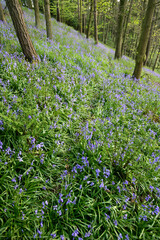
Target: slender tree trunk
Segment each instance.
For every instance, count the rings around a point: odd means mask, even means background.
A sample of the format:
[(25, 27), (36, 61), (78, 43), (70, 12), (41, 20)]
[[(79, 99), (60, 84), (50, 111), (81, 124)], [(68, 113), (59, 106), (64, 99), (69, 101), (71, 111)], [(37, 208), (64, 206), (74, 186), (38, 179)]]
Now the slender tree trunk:
[(157, 45), (154, 45), (151, 51), (149, 59), (147, 63), (148, 64), (146, 65), (150, 67), (152, 64), (152, 59), (154, 56), (154, 54), (157, 48)]
[(151, 29), (150, 30), (149, 37), (146, 50), (145, 58), (144, 65), (146, 65), (148, 60), (150, 48), (151, 46), (151, 42), (153, 27), (153, 20), (152, 22)]
[(80, 2), (81, 1), (77, 0), (78, 8), (78, 31), (80, 28)]
[(57, 0), (57, 21), (60, 22), (61, 21), (60, 18), (60, 13), (59, 0)]
[(117, 28), (116, 46), (115, 55), (115, 59), (117, 59), (121, 58), (122, 54), (121, 56), (122, 50), (123, 34), (123, 26), (124, 20), (125, 8), (127, 1), (128, 0), (120, 0), (119, 11), (118, 21)]
[(38, 29), (40, 26), (40, 19), (39, 8), (39, 4), (38, 0), (34, 0), (34, 4), (35, 16), (35, 25)]
[(6, 23), (5, 17), (3, 11), (2, 4), (0, 2), (0, 20), (5, 23)]
[(156, 67), (158, 60), (160, 56), (160, 49), (159, 47), (158, 53), (153, 66), (152, 69), (154, 71)]
[(131, 0), (129, 10), (126, 21), (124, 32), (123, 37), (123, 41), (121, 51), (121, 57), (123, 55), (123, 51), (125, 43), (126, 36), (127, 30), (128, 25), (131, 13), (133, 2), (133, 0)]
[(80, 4), (79, 9), (80, 7), (80, 12), (79, 25), (79, 31), (82, 35), (82, 0), (80, 0)]
[(88, 22), (87, 27), (86, 37), (88, 40), (90, 33), (90, 28), (92, 16), (93, 2), (93, 0), (91, 0), (90, 9)]
[(104, 43), (105, 42), (105, 38), (106, 28), (106, 17), (107, 16), (103, 15), (103, 37), (102, 42)]
[(109, 30), (109, 25), (107, 24), (106, 32), (105, 35), (104, 40), (104, 44), (108, 43), (107, 42), (107, 38)]
[(60, 8), (61, 16), (61, 21), (63, 24), (64, 20), (64, 8), (63, 10), (64, 6), (63, 0), (61, 0), (60, 2), (61, 10)]
[(52, 28), (51, 21), (50, 6), (50, 1), (48, 0), (44, 0), (45, 14), (46, 25), (47, 39), (48, 37), (51, 41), (52, 37)]
[(95, 44), (98, 44), (98, 34), (97, 19), (97, 0), (93, 0), (94, 2), (94, 34)]
[(27, 60), (31, 62), (36, 61), (38, 61), (38, 57), (34, 48), (32, 42), (28, 33), (26, 25), (24, 19), (22, 9), (18, 0), (6, 0), (6, 3), (10, 14), (12, 19), (15, 30), (24, 54), (26, 59)]
[(148, 3), (147, 9), (144, 20), (143, 25), (141, 30), (141, 34), (138, 47), (137, 50), (136, 63), (135, 68), (133, 74), (133, 78), (139, 79), (141, 74), (142, 69), (145, 56), (145, 54), (147, 46), (149, 36), (149, 32), (150, 32), (153, 15), (156, 3), (156, 0), (149, 0)]

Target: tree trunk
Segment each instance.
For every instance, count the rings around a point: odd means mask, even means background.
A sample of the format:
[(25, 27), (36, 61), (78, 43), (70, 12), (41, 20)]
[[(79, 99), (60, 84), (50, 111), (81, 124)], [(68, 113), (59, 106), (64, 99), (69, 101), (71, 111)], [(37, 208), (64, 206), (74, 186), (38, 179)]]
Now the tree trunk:
[(133, 4), (133, 0), (131, 0), (129, 10), (126, 21), (124, 32), (123, 37), (123, 41), (121, 51), (121, 57), (123, 55), (123, 51), (125, 43), (127, 29), (130, 17), (131, 13), (132, 6)]
[(60, 22), (61, 21), (60, 18), (60, 13), (59, 0), (57, 0), (57, 21)]
[(0, 20), (5, 23), (6, 23), (5, 16), (4, 16), (2, 4), (0, 2)]
[(80, 4), (79, 0), (77, 0), (78, 8), (78, 30), (80, 29), (80, 25), (79, 27), (80, 21)]
[(49, 0), (44, 0), (45, 14), (46, 25), (47, 39), (48, 37), (51, 41), (52, 37), (52, 28), (51, 19), (50, 8), (50, 4)]
[(26, 59), (27, 60), (31, 62), (35, 61), (38, 62), (38, 57), (34, 48), (32, 42), (28, 33), (26, 25), (24, 19), (22, 10), (18, 0), (6, 0), (6, 3), (10, 14), (12, 19), (15, 30), (24, 54)]
[(158, 53), (153, 66), (152, 70), (154, 71), (156, 67), (158, 60), (160, 56), (160, 49), (159, 47)]
[(93, 0), (94, 2), (94, 34), (95, 44), (98, 44), (98, 34), (97, 19), (97, 0)]
[(35, 16), (35, 25), (38, 29), (40, 26), (40, 18), (39, 9), (39, 5), (38, 0), (34, 0), (34, 4)]
[(90, 9), (88, 22), (87, 27), (86, 37), (88, 40), (90, 33), (90, 28), (92, 16), (93, 2), (93, 0), (91, 0), (91, 2)]
[(149, 37), (146, 50), (145, 58), (144, 65), (146, 65), (148, 60), (150, 48), (151, 46), (151, 42), (153, 27), (153, 20), (152, 22), (151, 29), (150, 30)]
[(147, 9), (144, 20), (141, 31), (141, 34), (138, 47), (137, 50), (136, 63), (135, 68), (133, 74), (133, 78), (139, 79), (141, 74), (146, 50), (149, 36), (149, 32), (150, 32), (153, 15), (156, 3), (156, 0), (149, 0), (148, 3)]
[(79, 24), (79, 31), (82, 35), (82, 0), (80, 0), (80, 7), (79, 5), (80, 9), (80, 13)]
[(120, 0), (119, 11), (118, 21), (117, 28), (116, 46), (115, 55), (115, 59), (117, 59), (121, 58), (122, 54), (121, 56), (122, 50), (123, 34), (123, 26), (124, 20), (125, 8), (127, 1), (128, 0)]

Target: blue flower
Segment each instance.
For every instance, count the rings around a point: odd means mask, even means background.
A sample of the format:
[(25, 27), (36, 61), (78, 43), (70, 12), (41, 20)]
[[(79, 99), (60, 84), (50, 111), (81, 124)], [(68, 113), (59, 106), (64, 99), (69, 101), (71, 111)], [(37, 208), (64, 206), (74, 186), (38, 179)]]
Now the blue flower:
[(76, 235), (77, 237), (79, 233), (78, 229), (76, 230), (72, 233), (72, 236), (76, 237)]

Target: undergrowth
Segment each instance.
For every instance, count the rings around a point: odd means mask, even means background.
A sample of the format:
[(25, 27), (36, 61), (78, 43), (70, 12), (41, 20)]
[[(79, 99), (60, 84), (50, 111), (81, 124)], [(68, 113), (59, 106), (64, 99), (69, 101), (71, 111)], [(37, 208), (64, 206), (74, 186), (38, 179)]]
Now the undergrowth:
[(133, 71), (134, 63), (125, 57), (120, 61), (113, 60), (113, 51), (102, 45), (95, 46), (92, 39), (88, 41), (73, 29), (52, 19), (53, 29), (53, 41), (46, 40), (44, 19), (41, 14), (41, 30), (34, 28), (34, 18), (32, 10), (24, 9), (30, 34), (37, 52), (41, 59), (41, 63), (33, 65), (25, 61), (23, 56), (10, 20), (7, 26), (0, 23), (0, 27), (2, 34), (2, 44), (0, 62), (0, 174), (0, 238), (11, 239), (80, 239), (108, 240), (117, 239), (160, 239), (160, 217), (159, 213), (160, 201), (160, 95), (158, 87), (152, 83), (160, 80), (148, 72), (138, 83), (132, 80), (131, 75)]

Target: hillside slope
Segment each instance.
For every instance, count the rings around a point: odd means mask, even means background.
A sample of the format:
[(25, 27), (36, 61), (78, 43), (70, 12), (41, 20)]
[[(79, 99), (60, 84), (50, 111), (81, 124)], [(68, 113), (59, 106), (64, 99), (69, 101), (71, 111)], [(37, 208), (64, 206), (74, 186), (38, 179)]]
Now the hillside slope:
[(42, 61), (36, 66), (25, 61), (13, 29), (11, 22), (6, 26), (0, 23), (0, 30), (2, 34), (2, 44), (0, 60), (0, 165), (0, 223), (0, 238), (13, 239), (39, 239), (93, 239), (107, 240), (112, 239), (160, 239), (160, 217), (159, 213), (160, 199), (160, 90), (152, 83), (158, 81), (157, 76), (145, 74), (139, 83), (132, 81), (133, 62), (125, 57), (119, 62), (113, 60), (112, 51), (101, 45), (95, 46), (92, 39), (88, 41), (73, 29), (52, 19), (53, 31), (53, 41), (46, 41), (44, 18), (41, 14), (41, 29), (37, 30), (34, 26), (34, 16), (32, 10), (24, 9), (30, 34), (37, 52)]

